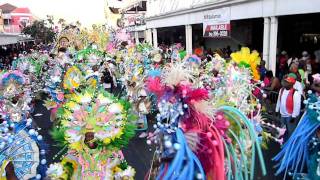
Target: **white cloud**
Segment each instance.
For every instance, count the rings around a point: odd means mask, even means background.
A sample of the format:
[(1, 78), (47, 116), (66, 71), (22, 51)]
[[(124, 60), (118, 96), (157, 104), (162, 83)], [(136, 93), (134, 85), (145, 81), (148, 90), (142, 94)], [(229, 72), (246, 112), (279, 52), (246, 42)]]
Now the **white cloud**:
[(84, 0), (0, 0), (0, 4), (9, 3), (19, 7), (27, 7), (31, 10), (33, 14), (40, 18), (44, 18), (48, 15), (52, 15), (56, 18), (63, 18), (69, 22), (74, 22), (78, 20), (85, 26), (89, 26), (95, 23), (105, 23), (104, 10), (104, 0), (90, 0), (92, 1)]

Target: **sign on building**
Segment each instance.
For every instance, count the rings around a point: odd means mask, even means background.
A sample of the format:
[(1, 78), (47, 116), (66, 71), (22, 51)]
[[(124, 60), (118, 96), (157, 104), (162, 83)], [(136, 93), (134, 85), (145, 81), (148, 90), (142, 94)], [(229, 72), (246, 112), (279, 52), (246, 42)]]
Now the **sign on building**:
[(230, 35), (231, 26), (230, 25), (230, 8), (228, 7), (224, 8), (218, 9), (207, 11), (206, 10), (203, 14), (203, 36), (206, 37), (216, 38), (223, 37), (229, 37)]
[(125, 28), (126, 27), (130, 26), (143, 25), (145, 24), (144, 15), (142, 14), (125, 14), (123, 20)]

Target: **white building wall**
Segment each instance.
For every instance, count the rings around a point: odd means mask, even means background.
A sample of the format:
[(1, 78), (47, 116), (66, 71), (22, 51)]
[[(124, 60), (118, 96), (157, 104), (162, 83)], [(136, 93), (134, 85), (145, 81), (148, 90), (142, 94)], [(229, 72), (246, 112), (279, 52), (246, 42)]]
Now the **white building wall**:
[(227, 3), (229, 4), (233, 2), (237, 2), (242, 1), (240, 2), (247, 1), (251, 1), (249, 0), (149, 0), (147, 4), (147, 10), (148, 8), (147, 17), (152, 17), (164, 15), (172, 13), (181, 12), (186, 10), (195, 9), (202, 7), (205, 7), (213, 4), (222, 6), (220, 5)]
[[(252, 18), (265, 17), (286, 15), (297, 14), (302, 14), (320, 12), (320, 0), (241, 0), (234, 0), (228, 1), (222, 0), (214, 0), (209, 5), (191, 9), (182, 8), (178, 8), (178, 10), (167, 9), (163, 7), (175, 7), (182, 4), (176, 3), (176, 1), (183, 2), (188, 5), (189, 0), (186, 1), (182, 0), (177, 0), (169, 1), (173, 3), (166, 4), (162, 4), (169, 0), (150, 0), (148, 3), (151, 8), (149, 12), (148, 10), (146, 21), (147, 21), (147, 28), (169, 27), (190, 24), (198, 24), (203, 22), (203, 11), (225, 7), (230, 7), (231, 11), (231, 20), (248, 19)], [(155, 16), (160, 8), (162, 15)], [(187, 5), (183, 6), (187, 8)], [(152, 11), (151, 15), (150, 11)]]

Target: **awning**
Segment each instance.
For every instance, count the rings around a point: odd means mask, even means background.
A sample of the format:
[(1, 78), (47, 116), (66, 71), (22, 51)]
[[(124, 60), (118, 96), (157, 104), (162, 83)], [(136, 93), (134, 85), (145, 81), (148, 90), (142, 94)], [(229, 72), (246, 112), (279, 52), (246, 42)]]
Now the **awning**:
[(124, 12), (123, 13), (135, 7), (142, 5), (141, 3), (143, 3), (141, 2), (145, 0), (130, 0), (132, 1), (128, 3), (126, 7), (125, 5), (125, 7), (121, 8), (120, 12)]
[(119, 14), (119, 8), (117, 8), (109, 7), (110, 11), (115, 14)]
[(34, 41), (34, 39), (29, 37), (27, 37), (20, 35), (4, 34), (0, 34), (0, 44), (1, 46), (6, 45), (14, 44), (22, 42), (25, 42)]

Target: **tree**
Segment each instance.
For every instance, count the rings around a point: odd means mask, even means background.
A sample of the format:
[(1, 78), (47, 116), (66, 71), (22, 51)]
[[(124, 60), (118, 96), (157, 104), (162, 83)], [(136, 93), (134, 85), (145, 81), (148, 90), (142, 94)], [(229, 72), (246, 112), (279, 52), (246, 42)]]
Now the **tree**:
[(38, 42), (41, 42), (47, 44), (53, 42), (54, 42), (55, 34), (55, 33), (52, 27), (48, 27), (45, 20), (36, 20), (29, 26), (25, 27), (22, 31), (23, 34), (29, 35), (35, 39), (37, 43)]
[(46, 19), (47, 25), (51, 28), (52, 28), (54, 24), (54, 17), (50, 15), (47, 15), (47, 21)]
[(58, 21), (58, 24), (60, 24), (62, 28), (65, 27), (66, 21), (62, 18), (61, 17)]

